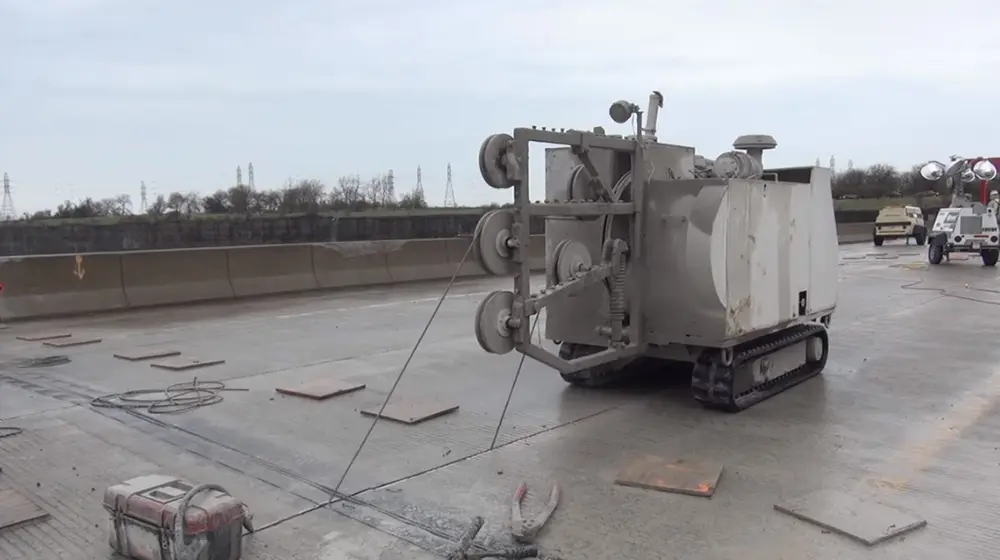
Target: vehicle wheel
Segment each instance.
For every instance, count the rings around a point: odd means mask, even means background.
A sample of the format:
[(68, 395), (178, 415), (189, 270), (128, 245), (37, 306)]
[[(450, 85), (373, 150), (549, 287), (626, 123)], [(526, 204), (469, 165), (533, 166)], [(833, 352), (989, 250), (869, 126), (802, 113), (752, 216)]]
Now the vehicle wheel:
[(874, 236), (873, 241), (875, 246), (882, 246), (884, 241), (884, 239), (883, 238), (878, 236)]
[(926, 231), (918, 231), (914, 236), (917, 245), (921, 246), (925, 245), (927, 237)]
[(928, 249), (928, 260), (930, 264), (935, 265), (940, 264), (942, 260), (943, 256), (943, 247), (940, 245), (931, 245)]
[(1000, 256), (1000, 249), (983, 249), (980, 254), (984, 266), (992, 267), (996, 265)]

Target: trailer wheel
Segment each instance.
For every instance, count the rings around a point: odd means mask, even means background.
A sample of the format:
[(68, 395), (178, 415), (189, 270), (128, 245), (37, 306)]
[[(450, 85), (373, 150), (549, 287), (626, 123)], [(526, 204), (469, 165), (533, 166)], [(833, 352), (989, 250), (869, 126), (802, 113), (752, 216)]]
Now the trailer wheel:
[(917, 245), (921, 246), (925, 245), (927, 238), (927, 233), (925, 230), (921, 230), (916, 232), (914, 236), (915, 242), (916, 240)]
[(882, 246), (884, 241), (885, 240), (881, 237), (877, 235), (873, 237), (873, 242), (875, 246)]
[(944, 251), (943, 246), (934, 244), (928, 247), (928, 259), (929, 263), (933, 265), (937, 265), (941, 263), (943, 256)]
[(985, 249), (980, 252), (982, 261), (984, 266), (990, 267), (994, 267), (997, 263), (1000, 256), (1000, 249)]

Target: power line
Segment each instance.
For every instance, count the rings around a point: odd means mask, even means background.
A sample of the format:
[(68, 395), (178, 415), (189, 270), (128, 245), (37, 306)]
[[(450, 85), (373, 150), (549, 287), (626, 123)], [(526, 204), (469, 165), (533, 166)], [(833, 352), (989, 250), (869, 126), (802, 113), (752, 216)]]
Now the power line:
[(447, 166), (447, 179), (446, 184), (444, 206), (447, 207), (456, 207), (457, 205), (453, 188), (452, 173), (452, 169), (450, 163)]
[(0, 208), (0, 218), (5, 221), (16, 220), (16, 214), (12, 197), (10, 183), (9, 175), (4, 172), (3, 179), (3, 187), (4, 191), (2, 205)]

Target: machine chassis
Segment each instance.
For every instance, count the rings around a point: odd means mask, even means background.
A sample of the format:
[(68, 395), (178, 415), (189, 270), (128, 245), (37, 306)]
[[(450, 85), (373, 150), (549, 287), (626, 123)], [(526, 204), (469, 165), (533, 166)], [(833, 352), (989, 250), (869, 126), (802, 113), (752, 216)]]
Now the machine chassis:
[[(494, 274), (514, 274), (514, 292), (493, 292), (478, 306), (475, 335), (486, 351), (501, 354), (514, 349), (557, 370), (568, 383), (597, 387), (628, 375), (629, 366), (649, 358), (693, 364), (692, 387), (695, 398), (707, 406), (736, 412), (822, 372), (829, 348), (826, 331), (834, 309), (807, 314), (803, 312), (791, 320), (764, 331), (757, 330), (717, 345), (651, 344), (647, 336), (643, 299), (648, 272), (644, 254), (645, 193), (649, 183), (643, 173), (633, 174), (629, 201), (621, 201), (611, 187), (602, 181), (590, 153), (592, 148), (603, 148), (630, 155), (632, 169), (646, 169), (646, 142), (643, 137), (642, 112), (635, 110), (637, 135), (627, 138), (605, 135), (603, 131), (550, 130), (536, 127), (514, 129), (513, 135), (497, 134), (485, 139), (480, 150), (480, 169), (486, 183), (496, 189), (514, 188), (514, 208), (488, 212), (477, 227), (473, 245), (483, 267)], [(606, 238), (602, 262), (595, 265), (572, 247), (572, 241), (565, 241), (555, 248), (555, 255), (565, 252), (574, 259), (575, 272), (569, 280), (552, 282), (538, 294), (530, 293), (531, 270), (528, 257), (531, 242), (529, 226), (531, 217), (573, 217), (586, 220), (618, 215), (631, 216), (629, 244), (621, 239)], [(561, 341), (558, 355), (531, 341), (532, 318), (556, 298), (576, 294), (598, 283), (608, 283), (611, 295), (611, 321), (601, 334), (609, 340), (607, 347)], [(553, 201), (533, 205), (529, 196), (529, 146), (531, 142), (569, 146), (588, 174), (589, 185), (604, 201), (583, 200)], [(801, 364), (790, 366), (787, 372), (766, 377), (770, 355), (801, 347)], [(626, 270), (635, 284), (626, 299), (622, 294)], [(497, 252), (510, 261), (510, 266), (490, 262)], [(753, 368), (752, 376), (739, 368)]]

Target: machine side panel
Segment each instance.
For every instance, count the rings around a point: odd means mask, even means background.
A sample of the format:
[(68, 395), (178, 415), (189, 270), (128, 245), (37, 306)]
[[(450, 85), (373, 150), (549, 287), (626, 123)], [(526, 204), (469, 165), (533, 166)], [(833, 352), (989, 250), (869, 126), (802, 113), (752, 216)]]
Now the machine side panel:
[(811, 216), (808, 223), (810, 231), (810, 282), (807, 309), (810, 314), (834, 309), (837, 303), (839, 246), (837, 239), (833, 200), (830, 183), (832, 172), (826, 168), (813, 168), (811, 176)]
[(682, 180), (651, 183), (647, 197), (646, 240), (646, 260), (650, 276), (645, 300), (648, 341), (653, 344), (685, 343), (695, 345), (708, 344), (725, 339), (726, 259), (728, 218), (725, 182), (720, 180)]
[(733, 180), (728, 183), (726, 202), (722, 215), (728, 217), (725, 252), (713, 256), (720, 260), (726, 277), (725, 306), (725, 338), (737, 337), (750, 329), (753, 319), (754, 296), (763, 297), (761, 293), (752, 293), (752, 269), (767, 265), (758, 261), (766, 255), (766, 250), (755, 255), (756, 243), (755, 235), (760, 223), (754, 212), (760, 212), (762, 203), (746, 182)]
[[(565, 299), (552, 301), (545, 312), (545, 337), (549, 339), (596, 345), (604, 344), (604, 339), (599, 336), (595, 329), (609, 321), (609, 298), (607, 289), (602, 284), (589, 287), (581, 293)], [(563, 240), (570, 239), (581, 242), (589, 249), (592, 262), (599, 263), (601, 258), (602, 236), (602, 222), (598, 220), (581, 220), (569, 217), (550, 217), (546, 219), (545, 246), (545, 256), (548, 269), (553, 264), (555, 247)], [(545, 152), (546, 173), (545, 178), (546, 200), (570, 200), (569, 184), (572, 171), (581, 161), (567, 148), (548, 148)], [(606, 181), (612, 180), (613, 170), (613, 152), (609, 150), (593, 149), (590, 154), (602, 178)], [(546, 285), (551, 286), (554, 282), (551, 274), (547, 274)]]
[(789, 254), (789, 289), (785, 297), (790, 309), (791, 318), (800, 316), (799, 310), (799, 296), (802, 291), (806, 292), (806, 313), (808, 313), (809, 295), (812, 291), (812, 257), (811, 253), (812, 233), (810, 223), (807, 221), (811, 215), (812, 207), (812, 186), (808, 184), (800, 184), (788, 183), (791, 187), (790, 194), (790, 215), (786, 225)]
[(808, 229), (795, 231), (795, 217), (803, 210), (808, 217), (811, 197), (811, 185), (798, 183), (733, 180), (730, 184), (730, 201), (741, 201), (741, 212), (737, 204), (731, 204), (727, 272), (728, 290), (727, 337), (738, 338), (750, 333), (769, 330), (795, 320), (799, 315), (798, 296), (801, 291), (809, 292), (810, 262)]

